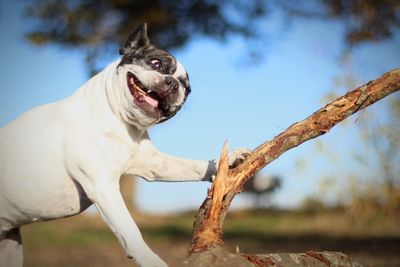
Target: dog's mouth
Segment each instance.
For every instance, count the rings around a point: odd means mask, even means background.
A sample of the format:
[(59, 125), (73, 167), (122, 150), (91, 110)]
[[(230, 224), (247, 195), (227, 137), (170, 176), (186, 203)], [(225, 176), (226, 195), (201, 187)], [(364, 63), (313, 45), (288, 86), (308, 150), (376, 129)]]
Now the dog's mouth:
[(138, 104), (144, 109), (149, 112), (154, 113), (161, 113), (161, 115), (165, 115), (168, 110), (168, 104), (165, 98), (163, 98), (160, 94), (153, 90), (149, 89), (145, 86), (142, 83), (133, 73), (129, 72), (127, 74), (127, 84), (131, 94)]

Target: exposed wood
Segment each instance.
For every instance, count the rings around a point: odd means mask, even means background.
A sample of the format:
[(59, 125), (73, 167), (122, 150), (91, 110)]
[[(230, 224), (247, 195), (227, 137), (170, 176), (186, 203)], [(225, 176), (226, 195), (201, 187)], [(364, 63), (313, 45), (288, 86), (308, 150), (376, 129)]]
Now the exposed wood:
[[(235, 195), (241, 192), (244, 183), (258, 171), (290, 149), (296, 147), (304, 142), (317, 137), (326, 133), (334, 126), (351, 115), (378, 101), (386, 96), (399, 90), (400, 88), (400, 69), (395, 69), (386, 73), (376, 80), (371, 81), (360, 87), (333, 101), (314, 113), (303, 121), (294, 124), (271, 140), (266, 142), (255, 149), (245, 161), (237, 167), (230, 169), (228, 165), (227, 153), (227, 144), (223, 147), (217, 175), (208, 193), (207, 197), (201, 206), (198, 212), (194, 223), (192, 239), (189, 251), (189, 254), (217, 248), (223, 245), (222, 234), (222, 224), (229, 206)], [(255, 259), (254, 256), (248, 256), (251, 258)]]

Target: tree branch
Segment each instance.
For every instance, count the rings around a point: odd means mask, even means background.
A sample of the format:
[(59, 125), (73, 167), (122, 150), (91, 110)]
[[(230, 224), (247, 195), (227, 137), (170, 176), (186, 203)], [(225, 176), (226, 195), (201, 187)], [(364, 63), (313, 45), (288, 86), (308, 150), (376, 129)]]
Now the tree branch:
[(223, 147), (217, 175), (208, 193), (207, 197), (201, 206), (198, 212), (194, 223), (192, 239), (189, 251), (189, 254), (206, 250), (223, 245), (222, 234), (222, 224), (228, 208), (235, 195), (241, 192), (243, 188), (243, 184), (258, 171), (287, 151), (311, 139), (315, 138), (328, 132), (333, 126), (355, 113), (378, 101), (388, 95), (400, 89), (400, 69), (398, 68), (386, 73), (376, 80), (371, 81), (360, 87), (333, 101), (314, 113), (303, 121), (294, 124), (270, 141), (266, 142), (255, 149), (247, 159), (240, 165), (232, 169), (228, 169), (227, 148), (227, 144)]

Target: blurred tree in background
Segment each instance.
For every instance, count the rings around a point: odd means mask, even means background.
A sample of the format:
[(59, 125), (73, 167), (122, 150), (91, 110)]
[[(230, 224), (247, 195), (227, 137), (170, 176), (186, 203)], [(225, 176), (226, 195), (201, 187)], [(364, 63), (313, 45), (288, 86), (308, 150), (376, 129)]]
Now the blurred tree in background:
[(230, 35), (238, 35), (247, 38), (254, 38), (255, 34), (252, 29), (255, 22), (266, 14), (267, 7), (264, 0), (238, 1), (223, 0), (217, 1), (201, 0), (197, 1), (191, 0), (78, 0), (74, 1), (66, 0), (47, 0), (43, 1), (27, 1), (26, 13), (34, 22), (31, 31), (27, 33), (27, 37), (32, 43), (40, 45), (49, 44), (56, 44), (63, 47), (83, 49), (86, 53), (86, 59), (93, 71), (97, 59), (111, 54), (115, 55), (131, 32), (140, 24), (144, 22), (149, 22), (149, 35), (153, 43), (165, 49), (179, 48), (183, 46), (189, 41), (201, 35), (223, 41)]
[[(368, 118), (359, 121), (359, 125), (361, 136), (370, 150), (368, 155), (357, 155), (360, 160), (368, 164), (366, 156), (374, 158), (374, 164), (379, 172), (374, 174), (377, 176), (374, 183), (368, 184), (364, 190), (356, 189), (360, 186), (355, 185), (356, 194), (353, 194), (353, 206), (359, 209), (367, 209), (362, 206), (374, 207), (386, 211), (391, 214), (399, 213), (400, 209), (400, 97), (397, 93), (391, 100), (385, 108), (384, 112), (388, 114), (388, 118), (383, 118), (371, 113), (365, 114)], [(363, 184), (362, 179), (356, 179), (359, 184)]]
[(282, 5), (290, 14), (307, 18), (328, 20), (331, 19), (337, 19), (343, 21), (346, 29), (345, 34), (346, 42), (350, 45), (356, 45), (364, 42), (379, 41), (392, 37), (395, 31), (399, 29), (400, 25), (400, 2), (396, 0), (320, 0), (308, 1), (304, 0), (300, 1), (282, 1)]
[[(211, 38), (222, 42), (233, 36), (240, 37), (245, 42), (264, 41), (266, 37), (261, 34), (262, 30), (260, 21), (267, 18), (274, 12), (281, 12), (289, 21), (297, 18), (330, 21), (340, 21), (344, 26), (343, 40), (346, 44), (346, 54), (359, 44), (377, 42), (392, 38), (400, 30), (400, 1), (396, 0), (288, 0), (278, 1), (256, 0), (87, 0), (44, 0), (40, 1), (24, 0), (26, 7), (26, 17), (31, 20), (29, 32), (25, 35), (31, 43), (38, 45), (55, 45), (69, 49), (73, 48), (84, 52), (89, 69), (93, 74), (100, 66), (99, 62), (115, 56), (127, 37), (141, 23), (148, 21), (150, 38), (154, 44), (166, 49), (179, 49), (199, 37)], [(369, 119), (364, 123), (358, 124), (367, 144), (373, 148), (383, 177), (377, 177), (385, 183), (387, 201), (393, 198), (395, 209), (400, 209), (400, 172), (399, 168), (400, 134), (400, 98), (397, 93), (386, 112), (392, 120), (381, 122)], [(249, 50), (255, 46), (249, 45)]]
[(400, 27), (400, 2), (396, 0), (292, 0), (277, 1), (257, 0), (221, 0), (217, 1), (209, 0), (44, 0), (40, 1), (24, 0), (26, 4), (26, 15), (32, 22), (30, 30), (27, 34), (27, 38), (33, 43), (38, 45), (53, 44), (69, 48), (76, 48), (84, 51), (91, 72), (96, 69), (96, 61), (103, 59), (108, 56), (115, 55), (130, 33), (141, 23), (146, 22), (150, 23), (150, 39), (157, 45), (166, 49), (181, 48), (190, 41), (200, 36), (207, 37), (222, 41), (231, 36), (240, 36), (245, 41), (263, 39), (258, 30), (257, 21), (280, 9), (291, 18), (300, 17), (313, 19), (340, 20), (345, 24), (346, 32), (346, 41), (350, 46), (369, 41), (378, 41), (392, 37), (394, 31)]
[(282, 178), (277, 175), (267, 175), (261, 172), (258, 172), (245, 183), (243, 187), (243, 194), (248, 195), (252, 197), (252, 208), (260, 209), (265, 208), (271, 205), (271, 196), (275, 193), (281, 188), (282, 184)]

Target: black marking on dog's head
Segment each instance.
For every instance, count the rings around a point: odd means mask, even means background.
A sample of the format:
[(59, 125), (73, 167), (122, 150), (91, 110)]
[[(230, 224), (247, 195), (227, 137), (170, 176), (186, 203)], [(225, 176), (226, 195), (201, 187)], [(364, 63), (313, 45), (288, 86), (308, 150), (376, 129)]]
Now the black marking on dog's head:
[(191, 91), (191, 88), (188, 73), (187, 75), (187, 72), (185, 76), (180, 76), (179, 75), (178, 80), (182, 85), (185, 89), (185, 96), (187, 97)]
[(136, 50), (142, 47), (144, 47), (150, 44), (150, 41), (148, 37), (147, 30), (147, 23), (143, 23), (145, 24), (140, 25), (129, 37), (125, 44), (124, 48), (121, 48), (119, 51), (120, 55), (124, 55), (133, 53)]
[[(120, 49), (119, 52), (122, 57), (121, 61), (118, 66), (122, 66), (126, 64), (134, 64), (151, 69), (159, 72), (162, 74), (171, 75), (175, 73), (177, 67), (177, 63), (175, 58), (171, 54), (164, 50), (156, 47), (150, 43), (148, 36), (147, 29), (147, 23), (143, 23), (131, 34), (125, 44), (124, 48)], [(155, 64), (156, 61), (160, 64)]]

